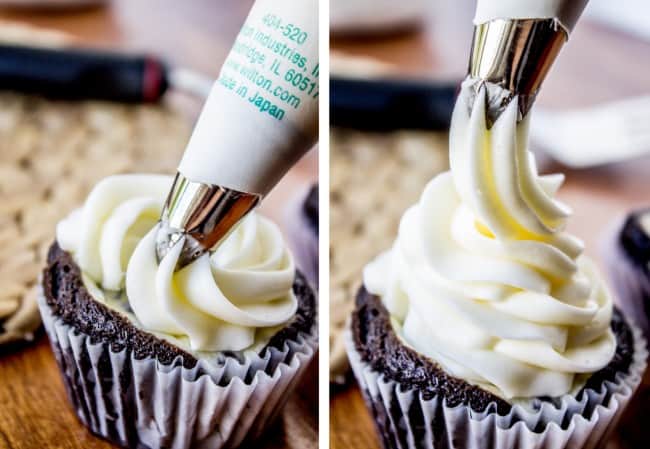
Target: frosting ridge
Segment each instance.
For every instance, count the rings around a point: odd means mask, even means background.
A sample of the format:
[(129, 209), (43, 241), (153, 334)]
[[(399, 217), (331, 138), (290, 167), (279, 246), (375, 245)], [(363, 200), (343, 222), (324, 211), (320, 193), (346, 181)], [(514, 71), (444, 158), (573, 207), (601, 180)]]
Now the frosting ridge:
[(188, 339), (191, 349), (202, 351), (237, 351), (246, 349), (254, 345), (258, 329), (280, 327), (292, 318), (297, 308), (297, 300), (292, 291), (295, 274), (294, 261), (276, 224), (253, 212), (239, 224), (222, 244), (179, 271), (173, 271), (183, 245), (175, 245), (159, 263), (156, 258), (155, 239), (158, 218), (171, 182), (172, 177), (153, 175), (119, 175), (106, 178), (94, 188), (83, 207), (62, 221), (57, 228), (57, 240), (63, 249), (72, 253), (86, 277), (103, 289), (115, 292), (124, 290), (130, 308), (144, 329)]
[(450, 154), (451, 170), (436, 177), (427, 185), (418, 203), (407, 210), (401, 220), (397, 239), (392, 248), (367, 266), (364, 271), (364, 283), (369, 292), (380, 296), (392, 316), (398, 334), (417, 351), (435, 360), (453, 375), (482, 386), (507, 399), (562, 395), (574, 391), (584, 374), (592, 373), (606, 366), (614, 355), (616, 344), (610, 326), (613, 300), (591, 262), (582, 255), (583, 243), (563, 230), (571, 210), (553, 197), (563, 180), (561, 175), (540, 176), (527, 146), (529, 116), (518, 123), (516, 98), (488, 131), (485, 120), (485, 94), (480, 92), (470, 114), (467, 105), (467, 89), (462, 89), (452, 119), (450, 134)]

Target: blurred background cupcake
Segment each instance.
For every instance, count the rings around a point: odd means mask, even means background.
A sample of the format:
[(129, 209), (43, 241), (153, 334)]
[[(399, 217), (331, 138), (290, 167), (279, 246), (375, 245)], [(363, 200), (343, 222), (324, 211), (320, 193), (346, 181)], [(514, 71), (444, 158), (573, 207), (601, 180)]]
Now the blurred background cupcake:
[(288, 208), (285, 219), (286, 225), (289, 230), (288, 234), (291, 241), (291, 246), (295, 254), (297, 266), (302, 270), (311, 284), (318, 288), (318, 272), (319, 263), (318, 259), (319, 218), (319, 191), (317, 183), (309, 186), (295, 196)]
[[(611, 235), (607, 235), (603, 247), (603, 257), (606, 263), (620, 307), (628, 316), (632, 316), (643, 331), (646, 341), (650, 342), (650, 212), (646, 207), (628, 213), (622, 220), (618, 219), (612, 224)], [(633, 399), (626, 417), (621, 424), (622, 429), (621, 433), (624, 440), (629, 447), (643, 447), (650, 444), (650, 434), (643, 425), (645, 418), (650, 412), (650, 373), (646, 372), (639, 391)]]
[(621, 306), (630, 316), (634, 316), (636, 321), (643, 331), (646, 338), (650, 338), (650, 209), (641, 209), (629, 213), (621, 224), (617, 222), (615, 232), (610, 243), (611, 247), (605, 254), (607, 258), (608, 266)]

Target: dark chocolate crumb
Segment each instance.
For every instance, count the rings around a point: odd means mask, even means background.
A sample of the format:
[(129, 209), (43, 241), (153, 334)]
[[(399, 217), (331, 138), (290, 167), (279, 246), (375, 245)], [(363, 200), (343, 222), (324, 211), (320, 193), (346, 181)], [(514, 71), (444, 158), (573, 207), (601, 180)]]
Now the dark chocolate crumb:
[[(182, 357), (182, 364), (188, 368), (194, 367), (198, 361), (193, 355), (165, 340), (157, 337), (133, 325), (127, 317), (97, 301), (89, 293), (82, 282), (80, 269), (69, 253), (61, 249), (56, 242), (50, 248), (46, 267), (43, 273), (43, 286), (46, 301), (52, 313), (79, 332), (88, 335), (93, 343), (100, 342), (110, 343), (112, 351), (118, 352), (126, 348), (134, 353), (136, 359), (155, 357), (161, 364), (170, 365), (178, 356)], [(302, 274), (297, 272), (293, 288), (299, 303), (295, 318), (286, 326), (273, 336), (268, 344), (261, 351), (261, 355), (270, 347), (281, 349), (287, 340), (295, 340), (299, 333), (309, 333), (315, 321), (316, 313), (316, 300), (315, 295)]]
[[(430, 399), (436, 396), (442, 397), (450, 407), (463, 404), (478, 412), (482, 412), (491, 404), (495, 404), (497, 412), (502, 415), (507, 414), (511, 409), (512, 405), (501, 398), (479, 387), (446, 373), (437, 363), (403, 344), (392, 327), (389, 314), (379, 297), (371, 294), (362, 286), (356, 297), (356, 308), (352, 316), (352, 332), (356, 348), (364, 362), (368, 363), (374, 370), (399, 383), (402, 388), (418, 390), (424, 399)], [(599, 390), (604, 381), (613, 381), (617, 373), (627, 373), (633, 359), (634, 345), (632, 332), (619, 311), (615, 308), (611, 327), (617, 337), (617, 348), (615, 356), (607, 366), (590, 377), (585, 387)], [(553, 401), (549, 398), (539, 398), (539, 404), (543, 401)]]

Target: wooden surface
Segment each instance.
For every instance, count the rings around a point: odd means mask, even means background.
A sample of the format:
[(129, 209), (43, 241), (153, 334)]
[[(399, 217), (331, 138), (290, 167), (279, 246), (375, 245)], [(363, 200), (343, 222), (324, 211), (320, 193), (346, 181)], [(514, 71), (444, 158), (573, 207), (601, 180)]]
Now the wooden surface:
[[(168, 62), (193, 68), (215, 76), (253, 0), (195, 0), (181, 4), (173, 0), (114, 0), (107, 7), (61, 12), (46, 11), (38, 12), (0, 9), (0, 21), (23, 23), (65, 32), (79, 44), (83, 45), (152, 53), (164, 57)], [(113, 446), (91, 435), (77, 420), (68, 403), (60, 376), (46, 337), (41, 333), (33, 345), (0, 350), (0, 449), (87, 449), (108, 448)], [(316, 372), (310, 368), (307, 378), (300, 387), (300, 394), (293, 395), (282, 418), (265, 438), (261, 448), (316, 448), (317, 409)], [(317, 179), (318, 159), (316, 151), (312, 151), (296, 166), (267, 199), (263, 207), (265, 213), (281, 223), (285, 202), (298, 191)], [(186, 109), (193, 119), (200, 107), (201, 101), (172, 94), (169, 101)]]
[[(549, 107), (565, 108), (591, 105), (628, 96), (650, 93), (650, 44), (608, 29), (598, 24), (585, 21), (579, 24), (548, 77), (539, 98), (539, 104)], [(471, 23), (473, 4), (471, 0), (432, 2), (434, 10), (423, 29), (414, 33), (375, 39), (356, 39), (333, 37), (331, 43), (332, 50), (353, 55), (371, 57), (398, 67), (403, 74), (414, 77), (460, 80), (465, 74), (472, 30)], [(605, 234), (613, 220), (635, 207), (650, 206), (650, 156), (633, 161), (604, 168), (578, 171), (550, 164), (544, 170), (562, 170), (568, 177), (558, 196), (575, 210), (569, 222), (569, 230), (585, 240), (587, 253), (603, 265), (601, 249)], [(358, 389), (352, 387), (332, 395), (330, 430), (332, 449), (375, 449), (379, 447), (373, 426)], [(618, 441), (610, 441), (607, 449), (621, 448)]]
[[(0, 449), (107, 449), (116, 447), (111, 444), (92, 435), (84, 426), (79, 423), (68, 402), (58, 368), (46, 337), (42, 333), (35, 344), (0, 352)], [(260, 448), (267, 449), (292, 449), (317, 448), (316, 443), (308, 440), (315, 437), (317, 422), (313, 381), (315, 373), (310, 369), (310, 378), (301, 387), (300, 394), (294, 394), (288, 404), (284, 414), (267, 434), (263, 438)]]

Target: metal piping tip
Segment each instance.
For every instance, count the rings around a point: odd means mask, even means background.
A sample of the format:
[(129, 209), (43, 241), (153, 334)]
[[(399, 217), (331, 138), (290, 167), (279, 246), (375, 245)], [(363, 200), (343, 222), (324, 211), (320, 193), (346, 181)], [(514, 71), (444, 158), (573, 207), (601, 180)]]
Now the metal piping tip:
[(524, 117), (530, 109), (545, 77), (568, 36), (566, 30), (554, 19), (497, 19), (475, 26), (469, 66), (469, 81), (472, 93), (468, 106), (470, 110), (481, 87), (485, 85), (488, 98), (487, 111), (487, 123), (490, 128), (515, 96), (519, 98), (520, 119)]
[(240, 221), (254, 209), (261, 202), (261, 195), (242, 192), (220, 186), (190, 181), (181, 174), (177, 173), (161, 215), (160, 224), (156, 238), (156, 253), (159, 263), (171, 249), (185, 236), (183, 247), (176, 267), (177, 270), (189, 264), (224, 240)]

